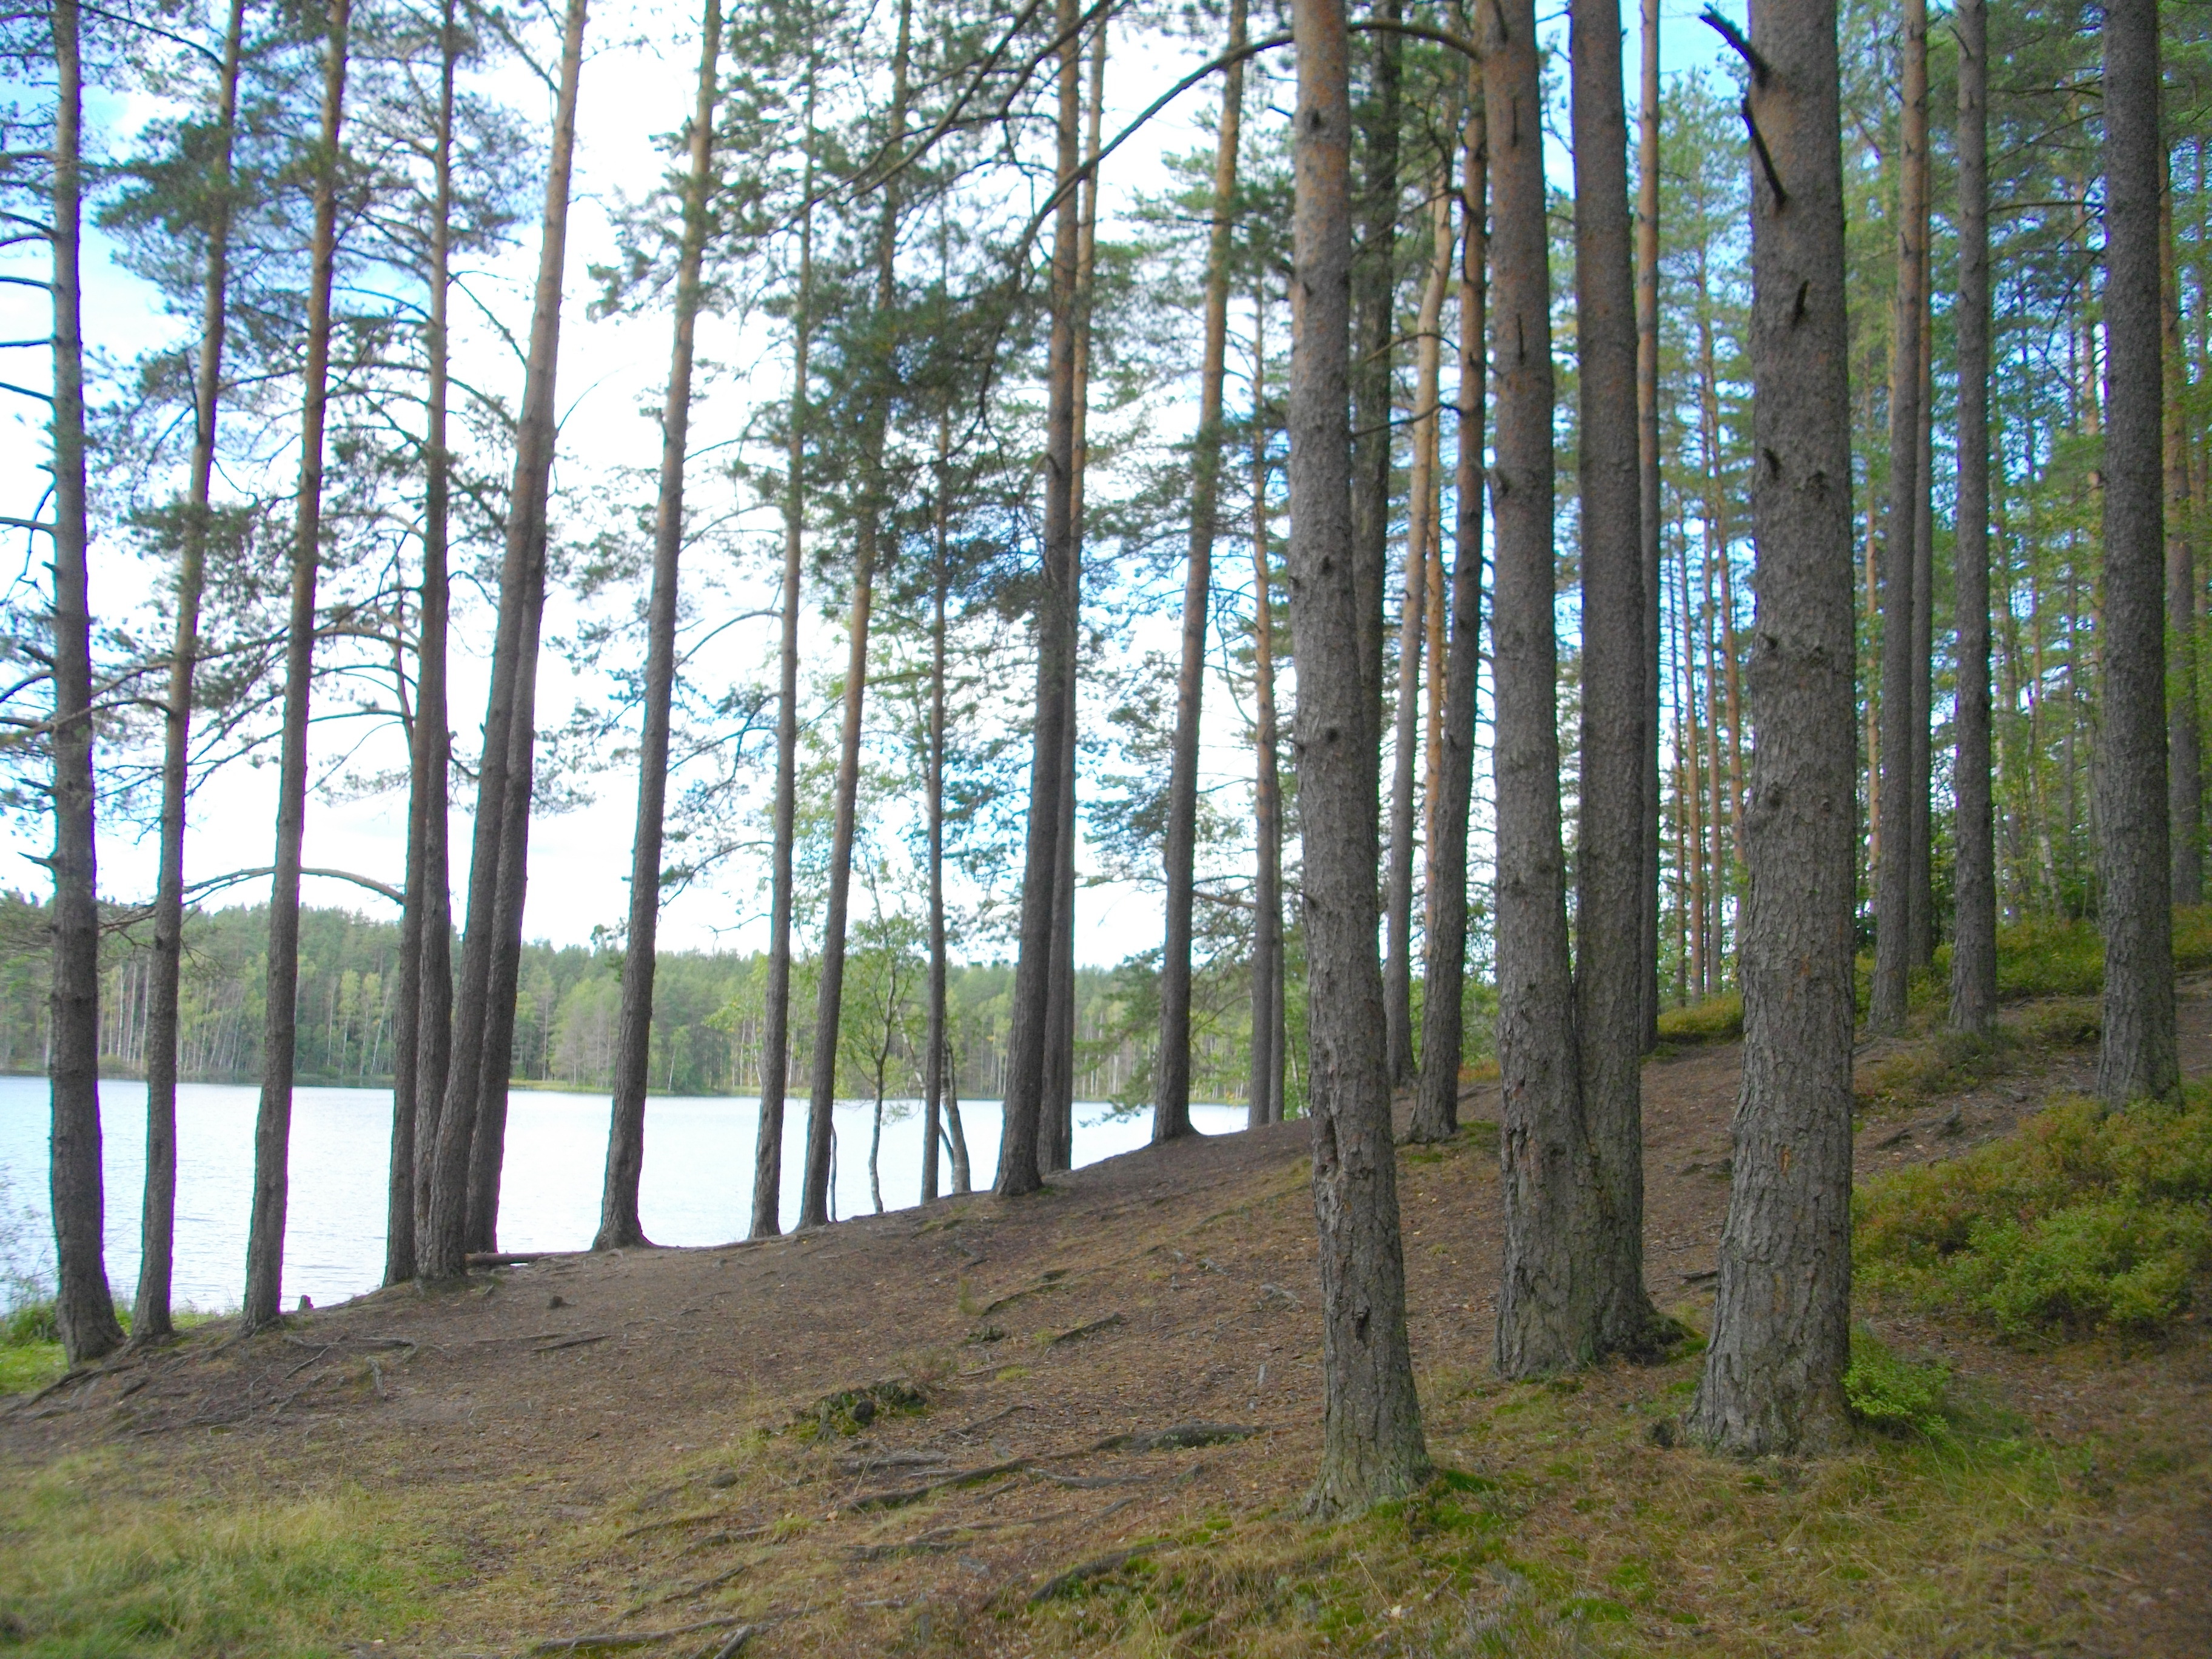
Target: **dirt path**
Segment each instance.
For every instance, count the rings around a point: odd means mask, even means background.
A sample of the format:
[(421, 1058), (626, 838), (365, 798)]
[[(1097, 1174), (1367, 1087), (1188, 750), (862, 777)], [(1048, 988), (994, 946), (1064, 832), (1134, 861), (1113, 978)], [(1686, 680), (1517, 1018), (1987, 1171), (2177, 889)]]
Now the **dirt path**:
[[(750, 1652), (854, 1652), (972, 1633), (1071, 1565), (1219, 1516), (1293, 1511), (1317, 1449), (1321, 1380), (1303, 1123), (1138, 1152), (1062, 1178), (1034, 1200), (956, 1199), (759, 1245), (547, 1258), (428, 1297), (404, 1286), (307, 1316), (242, 1346), (210, 1333), (0, 1417), (0, 1452), (21, 1468), (97, 1443), (120, 1443), (152, 1475), (197, 1486), (264, 1480), (405, 1492), (463, 1550), (465, 1570), (439, 1589), (427, 1627), (376, 1652), (500, 1650), (593, 1630), (672, 1628), (706, 1617), (733, 1581), (777, 1618)], [(1455, 1401), (1483, 1395), (1499, 1245), (1492, 1091), (1473, 1091), (1462, 1108), (1475, 1127), (1452, 1148), (1407, 1150), (1401, 1167), (1412, 1338), (1440, 1462), (1479, 1468), (1478, 1431), (1455, 1443)], [(1889, 1325), (2003, 1394), (2035, 1433), (2060, 1446), (2132, 1439), (2200, 1467), (2212, 1437), (2212, 1365), (2202, 1339), (2133, 1358), (2085, 1350), (2031, 1358), (1905, 1319)], [(2201, 1655), (2212, 1620), (2212, 1503), (2139, 1481), (2118, 1492), (2099, 1536), (2050, 1545), (2035, 1571), (2063, 1577), (2095, 1629), (2068, 1653)], [(1726, 1045), (1652, 1063), (1645, 1073), (1650, 1283), (1662, 1305), (1702, 1306), (1724, 1208), (1737, 1050)], [(1936, 1157), (2004, 1131), (2049, 1093), (2087, 1081), (2086, 1054), (1861, 1131), (1861, 1173)], [(848, 1403), (863, 1431), (809, 1447), (781, 1431), (811, 1402), (892, 1376), (913, 1380), (929, 1408), (902, 1413), (894, 1391)], [(1574, 1406), (1591, 1420), (1649, 1407), (1652, 1375), (1623, 1368), (1594, 1377)], [(2212, 1071), (2212, 1005), (2199, 988), (2184, 1002), (2185, 1065)], [(1234, 1425), (1238, 1434), (1141, 1438), (1190, 1424)], [(1026, 1651), (1018, 1627), (1000, 1625), (992, 1650)]]

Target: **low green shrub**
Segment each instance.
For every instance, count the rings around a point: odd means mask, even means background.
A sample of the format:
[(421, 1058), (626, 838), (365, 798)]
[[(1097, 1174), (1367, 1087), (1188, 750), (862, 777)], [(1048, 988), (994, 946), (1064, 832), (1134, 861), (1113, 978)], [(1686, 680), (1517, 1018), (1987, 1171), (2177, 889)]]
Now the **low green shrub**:
[(1742, 1036), (1743, 1005), (1741, 994), (1731, 991), (1698, 1003), (1662, 1011), (1656, 1018), (1660, 1042), (1680, 1046), (1735, 1040)]
[(1884, 1175), (1862, 1188), (1855, 1202), (1855, 1251), (1864, 1283), (1973, 1314), (2014, 1340), (2110, 1329), (2153, 1334), (2190, 1307), (2196, 1280), (2212, 1267), (2212, 1091), (2196, 1090), (2180, 1108), (2148, 1104), (2110, 1115), (2086, 1097), (2064, 1101), (2023, 1121), (2017, 1133), (1942, 1163)]
[(1950, 1433), (1946, 1400), (1949, 1370), (1942, 1365), (1914, 1362), (1901, 1358), (1863, 1326), (1852, 1331), (1850, 1363), (1843, 1382), (1847, 1401), (1853, 1414), (1865, 1425), (1887, 1433), (1944, 1438)]
[(0, 1316), (0, 1346), (18, 1347), (58, 1343), (60, 1340), (57, 1321), (57, 1303), (52, 1298), (23, 1303)]

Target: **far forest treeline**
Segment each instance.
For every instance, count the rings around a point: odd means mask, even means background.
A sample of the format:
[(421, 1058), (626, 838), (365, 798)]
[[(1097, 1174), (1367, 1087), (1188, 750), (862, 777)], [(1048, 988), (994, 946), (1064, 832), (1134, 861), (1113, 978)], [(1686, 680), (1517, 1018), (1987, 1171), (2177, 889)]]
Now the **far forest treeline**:
[[(401, 927), (342, 909), (302, 907), (296, 1074), (303, 1085), (388, 1086)], [(649, 1085), (655, 1094), (757, 1095), (767, 963), (764, 954), (663, 952), (658, 961)], [(528, 943), (523, 949), (510, 1080), (604, 1091), (611, 1085), (617, 1034), (622, 954), (610, 949)], [(240, 1084), (260, 1075), (266, 915), (258, 906), (185, 913), (179, 1044), (179, 1080)], [(839, 1073), (840, 1098), (870, 1098), (876, 1054), (890, 1032), (884, 1080), (894, 1099), (920, 1094), (925, 963), (909, 947), (902, 957), (872, 939), (854, 951)], [(1149, 1101), (1154, 978), (1139, 966), (1077, 971), (1077, 1097), (1103, 1103)], [(47, 910), (15, 895), (0, 895), (0, 1074), (43, 1072), (48, 1061)], [(1009, 965), (954, 965), (948, 975), (949, 1024), (960, 1099), (997, 1100), (1004, 1082)], [(143, 937), (118, 927), (102, 943), (100, 1053), (104, 1076), (144, 1075), (149, 956)], [(1246, 987), (1238, 981), (1207, 998), (1209, 1024), (1194, 1048), (1195, 1099), (1238, 1103), (1249, 1076)], [(795, 965), (802, 984), (817, 970), (811, 958)]]

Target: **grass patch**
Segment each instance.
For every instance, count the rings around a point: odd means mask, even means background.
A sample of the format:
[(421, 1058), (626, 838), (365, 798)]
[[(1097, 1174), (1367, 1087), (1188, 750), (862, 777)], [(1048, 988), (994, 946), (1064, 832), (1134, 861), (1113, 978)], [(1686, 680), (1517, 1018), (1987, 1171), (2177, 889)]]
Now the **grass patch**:
[(2212, 1268), (2212, 1089), (2197, 1088), (2180, 1108), (2147, 1104), (2111, 1115), (2087, 1098), (2068, 1099), (2023, 1121), (2018, 1133), (1945, 1162), (1886, 1174), (1864, 1185), (1855, 1200), (1855, 1249), (1864, 1283), (1974, 1316), (2014, 1341), (2110, 1330), (2155, 1335), (2187, 1311), (2202, 1276)]
[(1987, 1038), (1942, 1029), (1923, 1040), (1904, 1044), (1853, 1070), (1853, 1097), (1860, 1109), (1911, 1109), (1973, 1087), (2002, 1070), (2015, 1039), (2002, 1029)]
[(1741, 993), (1729, 992), (1698, 1003), (1662, 1011), (1656, 1018), (1660, 1042), (1678, 1047), (1734, 1041), (1742, 1036), (1743, 1008)]
[(29, 1656), (165, 1655), (285, 1656), (340, 1652), (349, 1638), (364, 1643), (402, 1635), (421, 1614), (417, 1576), (428, 1564), (394, 1509), (353, 1493), (258, 1504), (230, 1494), (190, 1500), (128, 1491), (128, 1466), (114, 1454), (74, 1457), (0, 1485), (0, 1644)]
[(1933, 1439), (1946, 1439), (1952, 1431), (1948, 1407), (1948, 1368), (1907, 1360), (1895, 1353), (1869, 1328), (1860, 1325), (1852, 1331), (1850, 1363), (1844, 1381), (1846, 1400), (1854, 1416), (1866, 1426), (1895, 1435), (1917, 1435)]

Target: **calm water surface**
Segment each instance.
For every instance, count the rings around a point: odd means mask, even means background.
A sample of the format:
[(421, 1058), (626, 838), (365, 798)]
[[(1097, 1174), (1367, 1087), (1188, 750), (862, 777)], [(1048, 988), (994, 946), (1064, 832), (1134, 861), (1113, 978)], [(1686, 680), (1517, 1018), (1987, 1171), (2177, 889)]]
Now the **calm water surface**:
[[(295, 1091), (283, 1292), (286, 1306), (304, 1293), (322, 1305), (374, 1288), (381, 1278), (392, 1095), (388, 1090), (303, 1088)], [(179, 1167), (173, 1295), (179, 1303), (211, 1310), (234, 1307), (242, 1295), (246, 1237), (252, 1199), (251, 1152), (258, 1092), (253, 1087), (189, 1084), (179, 1086)], [(748, 1098), (655, 1097), (648, 1101), (641, 1205), (647, 1235), (660, 1244), (696, 1247), (742, 1237), (750, 1212), (758, 1103)], [(587, 1247), (597, 1224), (611, 1103), (607, 1096), (517, 1091), (510, 1097), (499, 1236), (502, 1250), (575, 1249)], [(144, 1085), (134, 1080), (102, 1081), (106, 1266), (118, 1300), (127, 1303), (136, 1285), (144, 1141)], [(45, 1078), (0, 1078), (0, 1176), (11, 1210), (32, 1212), (21, 1231), (51, 1264), (48, 1183), (49, 1093)], [(867, 1158), (873, 1105), (842, 1102), (836, 1109), (836, 1214), (872, 1212)], [(885, 1209), (918, 1201), (922, 1133), (918, 1106), (902, 1103), (902, 1119), (885, 1121), (879, 1165)], [(1149, 1114), (1117, 1121), (1104, 1104), (1079, 1103), (1073, 1158), (1084, 1166), (1146, 1144)], [(1001, 1121), (998, 1102), (963, 1103), (962, 1114), (977, 1185), (988, 1186), (995, 1168)], [(787, 1108), (781, 1210), (787, 1226), (797, 1214), (803, 1168), (805, 1102)], [(1244, 1127), (1243, 1107), (1195, 1106), (1192, 1116), (1202, 1133), (1225, 1133)]]

